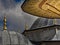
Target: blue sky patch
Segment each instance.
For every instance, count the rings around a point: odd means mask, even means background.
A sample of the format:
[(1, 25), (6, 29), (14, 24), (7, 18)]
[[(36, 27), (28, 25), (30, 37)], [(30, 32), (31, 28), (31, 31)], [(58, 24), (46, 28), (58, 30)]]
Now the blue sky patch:
[(17, 3), (22, 1), (20, 0), (15, 0), (16, 3), (17, 1)]

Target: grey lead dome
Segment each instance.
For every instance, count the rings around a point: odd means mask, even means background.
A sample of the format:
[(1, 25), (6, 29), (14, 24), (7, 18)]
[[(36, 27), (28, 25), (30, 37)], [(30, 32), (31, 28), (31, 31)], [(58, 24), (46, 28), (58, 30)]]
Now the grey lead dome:
[(21, 34), (17, 32), (4, 30), (5, 31), (0, 31), (0, 45), (32, 45), (28, 39), (26, 38)]
[(7, 23), (6, 16), (4, 16), (4, 18), (3, 23), (4, 21), (3, 27), (3, 31), (0, 31), (0, 45), (32, 45), (28, 39), (26, 38), (21, 34), (17, 32), (13, 31), (8, 31), (7, 29), (7, 25), (6, 21)]

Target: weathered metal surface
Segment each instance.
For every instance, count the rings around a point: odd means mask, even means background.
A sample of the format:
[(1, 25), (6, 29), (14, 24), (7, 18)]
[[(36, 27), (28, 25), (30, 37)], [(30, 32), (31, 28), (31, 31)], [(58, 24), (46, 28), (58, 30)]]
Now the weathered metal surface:
[[(58, 19), (49, 19), (43, 18), (40, 18), (36, 19), (36, 20), (31, 27), (30, 30), (25, 30), (24, 35), (28, 37), (30, 40), (35, 41), (40, 41), (45, 40), (43, 41), (49, 40), (47, 41), (54, 39), (55, 41), (56, 37), (55, 39), (56, 31), (56, 27), (59, 31), (60, 29), (60, 22), (59, 24), (60, 20)], [(60, 36), (60, 34), (58, 30), (58, 41), (60, 38), (59, 34)], [(50, 37), (50, 35), (51, 35), (51, 36)]]

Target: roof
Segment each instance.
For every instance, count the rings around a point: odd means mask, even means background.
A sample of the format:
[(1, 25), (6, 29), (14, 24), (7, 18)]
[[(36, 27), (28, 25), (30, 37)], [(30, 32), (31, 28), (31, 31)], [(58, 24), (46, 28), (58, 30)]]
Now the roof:
[(52, 28), (56, 28), (60, 29), (60, 25), (54, 25), (50, 26), (46, 26), (34, 29), (26, 30), (25, 29), (23, 33), (28, 32), (39, 30), (43, 29), (47, 29), (48, 27), (48, 29)]
[(51, 26), (43, 27), (35, 29), (27, 30), (24, 31), (23, 34), (32, 41), (38, 41), (36, 42), (41, 41), (48, 41), (53, 39), (56, 33), (56, 28), (59, 29), (60, 29), (60, 25), (53, 25)]

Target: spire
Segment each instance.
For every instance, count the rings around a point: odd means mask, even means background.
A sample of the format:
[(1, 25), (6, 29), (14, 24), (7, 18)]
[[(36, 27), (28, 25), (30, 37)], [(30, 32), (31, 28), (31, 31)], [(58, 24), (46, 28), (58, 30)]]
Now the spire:
[(7, 26), (6, 21), (7, 23), (6, 16), (4, 16), (3, 22), (4, 22), (3, 26), (3, 30), (7, 30)]

